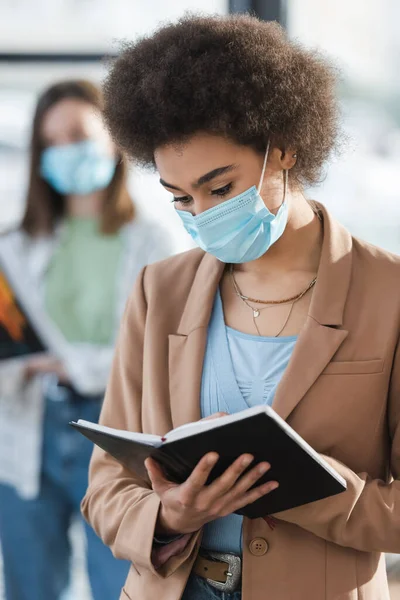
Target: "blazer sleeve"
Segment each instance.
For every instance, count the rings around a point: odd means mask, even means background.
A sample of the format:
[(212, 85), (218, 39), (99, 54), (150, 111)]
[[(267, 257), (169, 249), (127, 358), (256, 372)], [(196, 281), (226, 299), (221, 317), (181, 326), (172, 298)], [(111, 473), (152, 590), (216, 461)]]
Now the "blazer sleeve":
[[(131, 561), (138, 572), (145, 568), (159, 577), (165, 577), (171, 574), (189, 558), (200, 534), (194, 535), (181, 553), (168, 559), (160, 568), (156, 569), (152, 562), (153, 543), (156, 523), (160, 506), (160, 501), (147, 482), (136, 476), (108, 454), (96, 446), (93, 452), (89, 473), (89, 486), (81, 505), (83, 515), (106, 545), (110, 547), (115, 557)], [(141, 421), (142, 378), (144, 339), (147, 308), (144, 290), (145, 267), (137, 279), (133, 292), (127, 304), (121, 326), (108, 385), (100, 419), (100, 423), (111, 427), (141, 432)]]
[(323, 456), (347, 481), (347, 490), (339, 495), (276, 514), (276, 518), (295, 524), (322, 538), (340, 545), (363, 551), (370, 551), (400, 553), (400, 347), (398, 343), (394, 359), (388, 396), (387, 417), (391, 445), (390, 450), (390, 468), (392, 477), (390, 482), (370, 478), (367, 473), (355, 473), (340, 462), (330, 457)]

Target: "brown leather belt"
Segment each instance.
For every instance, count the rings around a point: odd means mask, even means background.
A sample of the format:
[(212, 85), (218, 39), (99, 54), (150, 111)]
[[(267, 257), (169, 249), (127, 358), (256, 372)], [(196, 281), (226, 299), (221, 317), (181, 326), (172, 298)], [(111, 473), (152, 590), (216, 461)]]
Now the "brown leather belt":
[(207, 551), (201, 551), (196, 560), (193, 567), (193, 573), (207, 580), (209, 584), (219, 590), (227, 593), (231, 593), (235, 591), (239, 588), (241, 580), (241, 558), (233, 554)]

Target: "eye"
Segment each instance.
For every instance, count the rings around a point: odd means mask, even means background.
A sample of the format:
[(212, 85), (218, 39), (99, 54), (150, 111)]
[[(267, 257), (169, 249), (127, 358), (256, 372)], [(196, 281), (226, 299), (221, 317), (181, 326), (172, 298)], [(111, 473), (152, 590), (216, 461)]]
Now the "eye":
[(171, 201), (173, 203), (179, 203), (186, 206), (191, 204), (193, 200), (192, 198), (188, 196), (183, 196), (185, 197), (173, 197)]
[(215, 190), (212, 190), (211, 194), (215, 196), (222, 197), (227, 196), (225, 195), (229, 194), (232, 189), (232, 183), (230, 183), (228, 184)]

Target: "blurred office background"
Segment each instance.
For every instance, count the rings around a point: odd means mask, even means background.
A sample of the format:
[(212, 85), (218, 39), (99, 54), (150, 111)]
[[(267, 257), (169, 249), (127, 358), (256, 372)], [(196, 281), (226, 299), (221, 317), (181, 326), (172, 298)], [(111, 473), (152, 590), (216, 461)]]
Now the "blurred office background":
[[(102, 56), (118, 53), (118, 40), (134, 38), (153, 29), (161, 22), (177, 18), (187, 10), (224, 14), (230, 11), (252, 9), (264, 18), (280, 20), (288, 30), (290, 36), (329, 54), (342, 71), (340, 94), (343, 116), (343, 127), (347, 137), (341, 156), (334, 161), (320, 186), (308, 191), (308, 195), (325, 203), (338, 218), (356, 235), (400, 254), (400, 207), (398, 187), (400, 156), (400, 0), (269, 0), (145, 0), (0, 0), (0, 231), (13, 226), (21, 216), (27, 177), (27, 150), (33, 108), (37, 94), (45, 85), (69, 76), (84, 76), (100, 82), (108, 67)], [(154, 219), (159, 219), (173, 230), (177, 252), (187, 248), (190, 242), (177, 220), (167, 193), (160, 187), (156, 175), (134, 169), (132, 173), (131, 188), (141, 210)], [(70, 598), (89, 600), (81, 559), (82, 550), (78, 527), (72, 535), (75, 549), (73, 589)], [(388, 557), (389, 572), (396, 576), (396, 557)], [(400, 592), (392, 591), (392, 599), (400, 598)]]

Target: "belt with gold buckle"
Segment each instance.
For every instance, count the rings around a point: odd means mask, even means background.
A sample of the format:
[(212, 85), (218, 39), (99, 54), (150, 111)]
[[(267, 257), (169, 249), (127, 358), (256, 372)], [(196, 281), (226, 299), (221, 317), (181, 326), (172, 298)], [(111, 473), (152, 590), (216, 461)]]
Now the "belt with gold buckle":
[(226, 593), (232, 593), (238, 590), (241, 582), (242, 566), (241, 557), (230, 553), (223, 553), (212, 551), (200, 551), (193, 567), (193, 573), (205, 579), (210, 585), (216, 589)]

